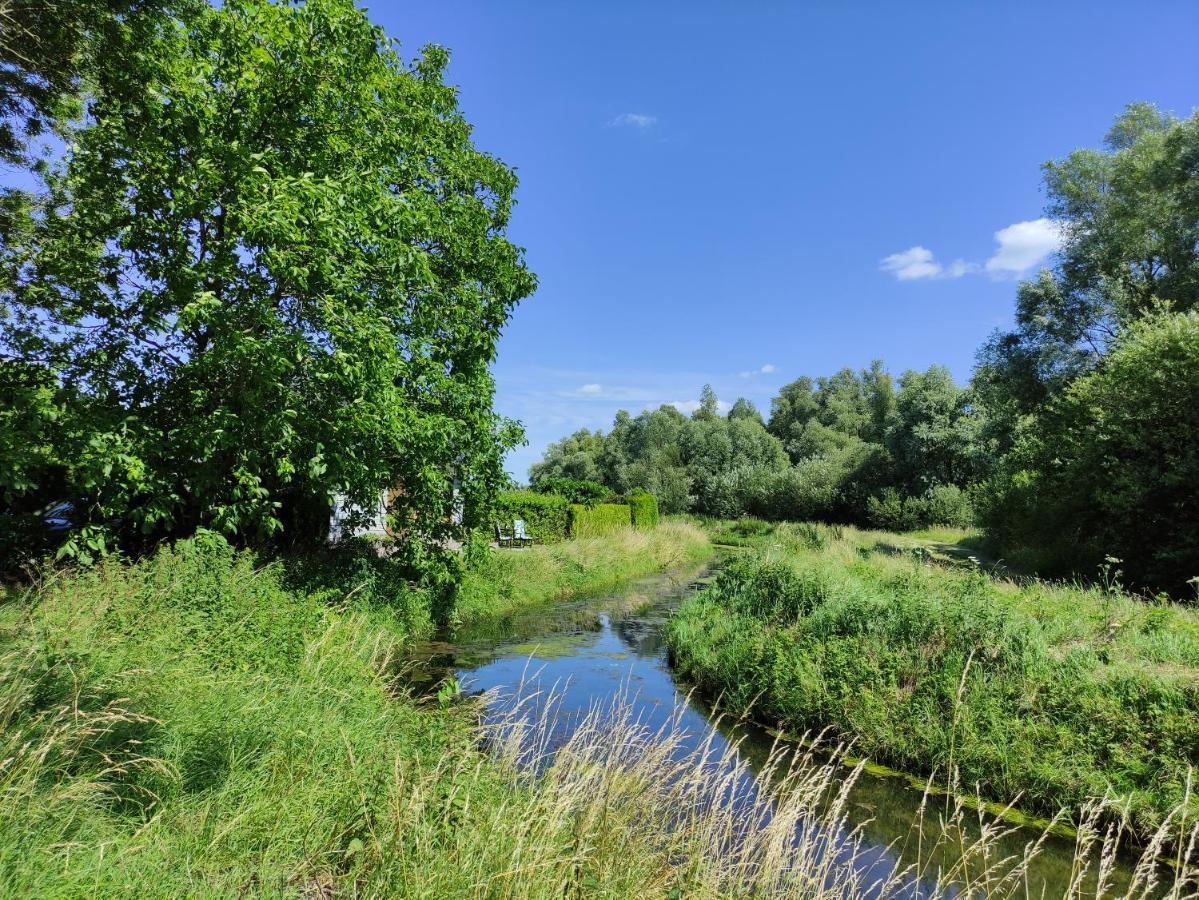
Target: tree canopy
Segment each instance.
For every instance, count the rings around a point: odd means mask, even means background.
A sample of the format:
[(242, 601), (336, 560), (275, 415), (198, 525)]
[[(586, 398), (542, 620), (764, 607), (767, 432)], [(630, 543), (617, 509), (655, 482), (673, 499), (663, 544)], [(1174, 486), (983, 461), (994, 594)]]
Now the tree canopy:
[(429, 543), (449, 533), (455, 481), (469, 517), (502, 481), (502, 454), (519, 435), (492, 412), (495, 343), (515, 304), (535, 288), (520, 251), (505, 236), (517, 180), (511, 168), (475, 148), (451, 87), (442, 82), (448, 53), (432, 46), (410, 63), (350, 0), (313, 0), (301, 5), (232, 0), (220, 6), (182, 5), (145, 32), (132, 63), (93, 71), (84, 115), (62, 160), (43, 171), (41, 198), (5, 221), (0, 295), (3, 413), (25, 437), (26, 449), (0, 483), (8, 511), (40, 516), (48, 504), (68, 502), (75, 525), (67, 549), (149, 539), (202, 526), (256, 541), (319, 530), (334, 493), (370, 510), (386, 487), (400, 486), (393, 512), (415, 544)]

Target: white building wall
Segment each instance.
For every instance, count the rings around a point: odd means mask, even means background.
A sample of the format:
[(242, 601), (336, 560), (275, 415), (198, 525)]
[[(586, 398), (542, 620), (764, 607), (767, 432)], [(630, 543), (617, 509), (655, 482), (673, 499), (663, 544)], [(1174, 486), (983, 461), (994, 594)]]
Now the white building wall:
[(381, 493), (373, 517), (364, 525), (355, 528), (348, 524), (349, 517), (355, 509), (342, 495), (335, 496), (331, 513), (328, 539), (330, 543), (336, 543), (344, 538), (368, 535), (382, 537), (386, 536), (387, 512), (385, 495)]

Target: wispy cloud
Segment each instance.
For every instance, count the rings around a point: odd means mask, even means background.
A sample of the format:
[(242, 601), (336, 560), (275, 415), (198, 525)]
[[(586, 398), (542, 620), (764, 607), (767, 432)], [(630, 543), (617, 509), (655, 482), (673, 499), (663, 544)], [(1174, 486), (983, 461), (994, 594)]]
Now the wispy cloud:
[(658, 123), (658, 119), (656, 116), (642, 113), (627, 112), (618, 115), (614, 117), (607, 122), (607, 127), (631, 127), (641, 129), (647, 129), (652, 127)]
[(956, 278), (978, 270), (978, 265), (962, 260), (955, 260), (946, 267), (936, 260), (932, 251), (922, 246), (918, 245), (883, 258), (880, 262), (880, 269), (895, 275), (898, 280), (909, 280), (943, 278)]
[(771, 374), (777, 372), (777, 367), (771, 363), (767, 363), (756, 369), (743, 371), (738, 373), (738, 377), (745, 379), (751, 378), (758, 375), (765, 374)]
[(583, 385), (578, 389), (580, 394), (591, 396), (601, 396), (603, 393), (603, 386), (597, 383), (589, 383)]
[(985, 272), (995, 277), (1009, 277), (1022, 275), (1041, 263), (1060, 248), (1063, 238), (1061, 226), (1046, 217), (1034, 220), (1015, 223), (993, 233), (998, 248), (984, 264), (958, 259), (946, 265), (938, 261), (932, 251), (920, 244), (885, 257), (879, 263), (880, 270), (892, 274), (899, 280), (953, 279), (967, 275)]

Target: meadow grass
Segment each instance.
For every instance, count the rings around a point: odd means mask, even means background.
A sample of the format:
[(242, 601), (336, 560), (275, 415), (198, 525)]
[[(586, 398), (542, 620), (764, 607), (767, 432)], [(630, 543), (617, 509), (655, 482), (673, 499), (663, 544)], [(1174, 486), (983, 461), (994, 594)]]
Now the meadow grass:
[(504, 549), (493, 552), (482, 565), (469, 568), (460, 588), (455, 610), (455, 623), (465, 625), (512, 615), (536, 606), (572, 596), (601, 593), (640, 576), (694, 564), (711, 554), (711, 544), (704, 530), (689, 522), (668, 520), (649, 530), (624, 529), (596, 537), (586, 537), (522, 549)]
[[(395, 895), (466, 896), (453, 890), (424, 892), (425, 866), (457, 872), (454, 847), (472, 833), (458, 831), (451, 812), (460, 806), (490, 810), (493, 827), (507, 827), (508, 805), (525, 790), (479, 754), (472, 716), (409, 698), (401, 678), (407, 646), (434, 630), (429, 593), (409, 586), (367, 547), (320, 560), (328, 569), (320, 579), (305, 565), (263, 562), (204, 534), (134, 564), (108, 559), (90, 570), (49, 570), (30, 588), (12, 592), (0, 606), (0, 896), (322, 896), (327, 887), (396, 881)], [(495, 554), (472, 572), (474, 588), (492, 586), (490, 609), (542, 601), (676, 563), (707, 547), (703, 535), (686, 526), (665, 526), (660, 533), (619, 535), (520, 555)], [(382, 846), (413, 866), (382, 876)]]
[[(686, 601), (669, 625), (668, 643), (676, 666), (706, 694), (719, 695), (726, 706), (795, 732), (830, 727), (867, 757), (919, 774), (948, 773), (992, 799), (1049, 815), (1106, 797), (1141, 835), (1148, 835), (1184, 798), (1190, 768), (1199, 762), (1199, 614), (1183, 606), (1143, 600), (1122, 591), (1115, 581), (1088, 587), (1023, 579), (1019, 583), (989, 575), (974, 565), (938, 563), (919, 541), (879, 532), (813, 525), (778, 527), (769, 539), (725, 568), (709, 590)], [(1188, 817), (1199, 817), (1199, 805), (1188, 799)]]
[[(412, 698), (399, 677), (406, 645), (430, 626), (419, 592), (387, 603), (374, 565), (348, 567), (376, 573), (339, 593), (295, 591), (280, 563), (265, 564), (205, 535), (132, 565), (111, 560), (87, 571), (53, 573), (0, 607), (0, 897), (621, 897), (658, 898), (752, 896), (852, 898), (893, 894), (918, 874), (930, 885), (922, 896), (951, 896), (961, 889), (998, 896), (1019, 894), (1036, 847), (999, 859), (995, 847), (1002, 828), (983, 822), (982, 837), (954, 849), (952, 869), (931, 868), (938, 841), (959, 840), (964, 808), (929, 814), (949, 817), (914, 864), (879, 871), (876, 854), (864, 865), (862, 838), (844, 815), (850, 786), (836, 758), (778, 750), (765, 765), (758, 802), (746, 804), (747, 763), (730, 748), (689, 744), (676, 716), (663, 728), (647, 729), (625, 696), (594, 710), (566, 734), (552, 697), (528, 696), (498, 717), (480, 714), (477, 699)], [(1120, 836), (1100, 830), (1096, 806), (1075, 867), (1099, 881)], [(1148, 865), (1133, 896), (1153, 896), (1159, 869)], [(1193, 823), (1164, 822), (1159, 845)], [(1190, 885), (1193, 871), (1184, 858), (1177, 884)], [(577, 550), (576, 560), (608, 557), (594, 548)], [(536, 598), (557, 580), (541, 575)], [(619, 547), (649, 555), (624, 537)]]

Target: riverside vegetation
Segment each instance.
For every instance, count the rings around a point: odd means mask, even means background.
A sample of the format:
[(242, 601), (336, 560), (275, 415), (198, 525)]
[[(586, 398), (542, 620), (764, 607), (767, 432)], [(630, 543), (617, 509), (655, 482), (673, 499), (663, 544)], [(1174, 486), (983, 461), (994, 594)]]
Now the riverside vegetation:
[[(676, 730), (650, 734), (619, 707), (587, 719), (560, 748), (553, 715), (489, 720), (447, 683), (434, 698), (407, 693), (406, 651), (436, 629), (497, 622), (548, 602), (702, 559), (711, 542), (693, 523), (657, 521), (656, 495), (666, 513), (838, 521), (897, 529), (981, 523), (989, 542), (1041, 571), (1092, 576), (1108, 554), (1122, 558), (1095, 588), (1012, 582), (908, 559), (904, 538), (818, 526), (716, 525), (716, 540), (752, 548), (672, 620), (670, 640), (681, 669), (733, 707), (796, 729), (832, 726), (865, 753), (1052, 813), (1063, 804), (1080, 824), (1073, 896), (1103, 893), (1128, 828), (1144, 843), (1128, 895), (1193, 894), (1197, 811), (1186, 767), (1196, 760), (1196, 618), (1168, 600), (1193, 597), (1199, 542), (1199, 208), (1194, 192), (1199, 116), (1181, 120), (1136, 103), (1119, 116), (1103, 147), (1046, 165), (1047, 212), (1064, 234), (1057, 265), (1017, 288), (1015, 328), (990, 339), (967, 388), (938, 366), (892, 378), (882, 365), (784, 385), (766, 418), (743, 399), (724, 413), (710, 388), (690, 419), (672, 407), (618, 415), (609, 434), (581, 432), (553, 446), (531, 473), (533, 494), (511, 492), (502, 459), (523, 434), (495, 412), (492, 368), (503, 327), (537, 281), (507, 233), (518, 183), (513, 169), (476, 147), (436, 45), (409, 60), (352, 0), (69, 0), (0, 6), (0, 162), (19, 176), (0, 190), (0, 819), (0, 892), (17, 896), (873, 896), (897, 892), (918, 874), (933, 895), (1022, 893), (1025, 858), (995, 859), (994, 822), (966, 847), (962, 807), (947, 803), (935, 841), (960, 840), (960, 867), (863, 874), (834, 760), (782, 752), (767, 765), (768, 813), (749, 815), (721, 790), (741, 760), (684, 753)], [(358, 526), (385, 498), (394, 537), (383, 556), (366, 543), (324, 547), (335, 497)], [(486, 548), (496, 521), (519, 519), (573, 540), (516, 552)], [(1146, 603), (1118, 589), (1118, 568), (1138, 590), (1157, 593)], [(1177, 865), (1165, 886), (1155, 861), (1168, 850)]]
[[(427, 596), (390, 596), (383, 562), (373, 552), (353, 554), (342, 571), (361, 573), (335, 590), (303, 590), (280, 563), (265, 564), (216, 535), (202, 534), (133, 565), (109, 559), (84, 572), (55, 571), (1, 608), (0, 884), (5, 896), (328, 896), (483, 897), (638, 896), (650, 898), (753, 896), (856, 898), (896, 893), (920, 878), (929, 897), (956, 896), (961, 889), (993, 896), (1019, 896), (1038, 843), (1013, 856), (995, 855), (1004, 827), (984, 821), (981, 836), (961, 845), (969, 810), (954, 804), (911, 824), (924, 848), (913, 865), (880, 869), (844, 816), (849, 787), (837, 758), (778, 749), (757, 780), (769, 802), (747, 807), (733, 785), (745, 783), (746, 763), (732, 748), (715, 755), (703, 745), (690, 751), (676, 721), (650, 731), (619, 702), (593, 710), (562, 744), (553, 698), (514, 704), (510, 715), (481, 719), (448, 692), (421, 701), (406, 692), (402, 675), (405, 647), (429, 628)], [(1081, 813), (1073, 896), (1102, 896), (1122, 837), (1103, 829), (1109, 806), (1091, 804)], [(1149, 898), (1193, 883), (1188, 859), (1171, 875), (1153, 863), (1191, 819), (1163, 821), (1124, 895)], [(557, 557), (562, 567), (600, 571), (628, 565), (629, 539), (622, 534)], [(654, 566), (699, 551), (704, 537), (689, 525), (666, 525), (655, 536)], [(524, 567), (497, 570), (527, 601), (563, 590), (547, 555), (530, 584), (522, 583)], [(939, 872), (932, 863), (943, 841), (953, 843), (954, 867)], [(527, 551), (505, 551), (500, 558), (529, 558)]]
[[(437, 598), (395, 575), (403, 570), (365, 544), (330, 552), (318, 584), (304, 567), (267, 563), (209, 532), (131, 564), (110, 558), (84, 571), (51, 570), (0, 605), (0, 889), (6, 896), (224, 896), (250, 891), (276, 897), (368, 882), (395, 895), (471, 896), (496, 878), (496, 896), (525, 896), (515, 885), (553, 884), (554, 873), (504, 872), (518, 863), (521, 828), (548, 828), (535, 852), (557, 853), (569, 831), (570, 817), (536, 822), (538, 804), (555, 803), (478, 753), (473, 725), (461, 712), (416, 703), (405, 693), (401, 676), (406, 646), (432, 631)], [(632, 531), (531, 550), (494, 552), (467, 570), (460, 621), (493, 616), (697, 559), (707, 551), (707, 537), (692, 525), (670, 522), (648, 534)]]
[(1199, 806), (1187, 794), (1192, 767), (1199, 763), (1199, 613), (1167, 601), (1149, 602), (1124, 592), (1112, 568), (1105, 584), (1086, 586), (996, 577), (969, 560), (933, 561), (923, 542), (881, 532), (815, 525), (757, 529), (747, 523), (729, 530), (757, 544), (723, 569), (712, 588), (686, 601), (669, 626), (669, 646), (680, 672), (728, 709), (799, 734), (828, 728), (871, 759), (978, 788), (984, 796), (1050, 815), (1063, 808), (1077, 810), (1094, 798), (1107, 797), (1134, 831), (1147, 836), (1183, 801), (1188, 822), (1199, 818)]

